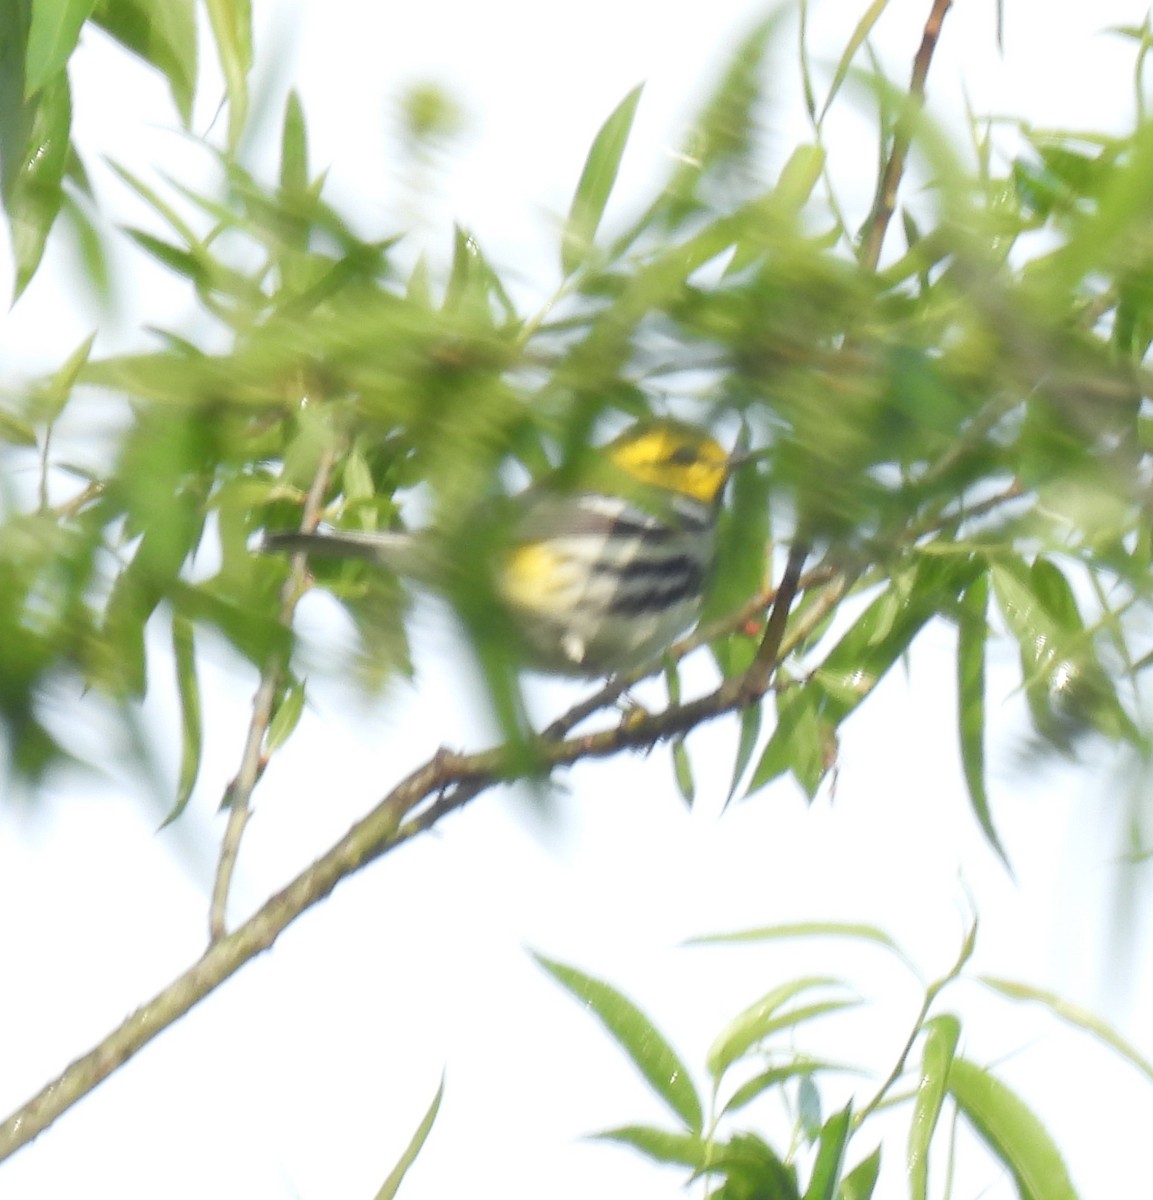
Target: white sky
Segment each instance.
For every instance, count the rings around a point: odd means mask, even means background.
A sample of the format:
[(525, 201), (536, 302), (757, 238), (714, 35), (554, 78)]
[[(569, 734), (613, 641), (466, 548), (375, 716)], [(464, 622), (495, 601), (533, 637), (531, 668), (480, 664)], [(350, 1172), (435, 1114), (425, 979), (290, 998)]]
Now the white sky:
[[(688, 950), (676, 946), (692, 934), (798, 919), (871, 920), (891, 932), (932, 977), (950, 964), (972, 895), (983, 922), (976, 968), (1055, 988), (1115, 1019), (1146, 1054), (1153, 1053), (1146, 901), (1114, 939), (1117, 835), (1130, 786), (1107, 758), (1077, 768), (1019, 764), (1022, 717), (1008, 650), (991, 667), (993, 809), (1018, 873), (1011, 881), (976, 833), (962, 790), (954, 736), (952, 635), (937, 629), (845, 729), (838, 786), (809, 808), (786, 783), (718, 817), (735, 734), (724, 722), (690, 740), (702, 796), (689, 814), (676, 796), (665, 755), (581, 767), (564, 777), (556, 827), (542, 828), (517, 799), (490, 793), (428, 837), (358, 876), (0, 1171), (4, 1200), (88, 1194), (135, 1198), (371, 1197), (393, 1163), (448, 1066), (448, 1090), (437, 1128), (400, 1194), (407, 1200), (458, 1194), (649, 1199), (680, 1195), (679, 1175), (579, 1138), (598, 1127), (664, 1119), (660, 1107), (593, 1021), (529, 962), (526, 945), (613, 982), (643, 1006), (696, 1070), (722, 1022), (781, 979), (812, 971), (849, 975), (872, 1003), (862, 1016), (813, 1028), (811, 1047), (887, 1070), (920, 998), (901, 972), (851, 948)], [(472, 126), (420, 215), (426, 246), (447, 248), (453, 218), (472, 228), (492, 260), (523, 275), (521, 296), (546, 296), (555, 279), (555, 230), (598, 124), (635, 82), (648, 81), (621, 193), (637, 196), (661, 166), (729, 48), (764, 10), (737, 0), (678, 8), (637, 0), (554, 7), (511, 0), (390, 7), (334, 1), (258, 6), (258, 28), (305, 99), (314, 166), (332, 165), (332, 197), (384, 226), (414, 208), (388, 135), (392, 100), (406, 83), (432, 78), (460, 97)], [(166, 832), (113, 766), (106, 782), (66, 777), (40, 808), (0, 807), (0, 956), (0, 1108), (9, 1111), (188, 964), (203, 949), (219, 790), (235, 770), (253, 681), (211, 643), (205, 673), (209, 743), (194, 812)], [(456, 670), (451, 630), (427, 607), (418, 618), (420, 683), (365, 709), (338, 687), (316, 686), (302, 729), (265, 775), (245, 845), (233, 914), (243, 915), (312, 859), (440, 742), (469, 748), (485, 743)], [(1025, 114), (1044, 126), (1124, 127), (1131, 110), (1131, 49), (1098, 29), (1144, 18), (1144, 1), (1006, 3), (1005, 59), (994, 49), (994, 0), (966, 1), (950, 14), (930, 85), (937, 113), (960, 112), (963, 83), (976, 111)], [(1028, 1010), (990, 1005), (971, 987), (958, 991), (968, 1055), (1002, 1068), (1053, 1130), (1086, 1197), (1125, 1193), (1145, 1174), (1150, 1092), (1132, 1072)], [(75, 63), (77, 137), (105, 195), (122, 202), (98, 155), (187, 173), (194, 158), (171, 124), (163, 86), (91, 40)], [(54, 247), (45, 272), (0, 329), (9, 375), (56, 364), (95, 324), (92, 304), (60, 290), (70, 257)], [(122, 314), (101, 337), (105, 350), (124, 345), (143, 321), (178, 326), (192, 308), (164, 274), (135, 266), (121, 278)], [(904, 80), (929, 2), (893, 0), (877, 37), (886, 62)], [(865, 0), (814, 3), (817, 38), (833, 62)], [(799, 135), (786, 46), (773, 121), (783, 148)], [(872, 144), (854, 156), (853, 120), (846, 119), (837, 172), (871, 188)], [(319, 596), (301, 614), (324, 647), (349, 632)], [(554, 684), (533, 689), (542, 717), (565, 707), (575, 692)], [(980, 1164), (956, 1194), (995, 1182)], [(896, 1190), (903, 1141), (888, 1147)], [(152, 702), (171, 719), (160, 683)]]

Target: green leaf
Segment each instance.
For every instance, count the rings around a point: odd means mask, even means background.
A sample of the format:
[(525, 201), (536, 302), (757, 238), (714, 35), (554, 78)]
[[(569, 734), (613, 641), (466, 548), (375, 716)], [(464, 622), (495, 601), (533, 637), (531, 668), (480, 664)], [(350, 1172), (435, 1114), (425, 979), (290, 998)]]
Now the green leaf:
[(697, 936), (687, 940), (686, 945), (714, 945), (749, 942), (760, 942), (794, 938), (810, 939), (814, 937), (842, 937), (874, 943), (891, 951), (907, 965), (911, 965), (911, 961), (897, 943), (886, 933), (878, 927), (866, 923), (852, 922), (797, 922), (755, 927), (741, 931)]
[(851, 1105), (830, 1117), (825, 1123), (820, 1134), (817, 1157), (809, 1184), (802, 1200), (837, 1200), (844, 1158), (852, 1130)]
[(625, 1126), (599, 1132), (591, 1136), (598, 1140), (612, 1141), (631, 1146), (655, 1162), (683, 1165), (698, 1171), (708, 1160), (709, 1144), (699, 1136), (644, 1126)]
[(36, 389), (31, 397), (30, 408), (35, 421), (49, 426), (53, 424), (70, 398), (78, 376), (88, 361), (96, 335), (94, 331), (77, 348), (43, 386)]
[(25, 94), (31, 97), (64, 70), (77, 44), (81, 28), (95, 7), (95, 0), (34, 0), (26, 54)]
[(841, 1194), (842, 1200), (871, 1200), (879, 1175), (881, 1156), (881, 1149), (879, 1145), (875, 1150), (847, 1174), (842, 1181)]
[(408, 1170), (419, 1154), (435, 1122), (444, 1093), (444, 1077), (442, 1073), (441, 1081), (430, 1105), (400, 1158), (378, 1191), (375, 1200), (392, 1200)]
[(830, 1001), (781, 1013), (782, 1006), (805, 991), (843, 985), (838, 979), (830, 977), (804, 977), (778, 986), (767, 993), (729, 1022), (711, 1045), (707, 1058), (707, 1066), (714, 1079), (719, 1080), (726, 1069), (744, 1055), (747, 1050), (777, 1030), (795, 1025), (805, 1020), (848, 1005), (850, 1001)]
[(989, 843), (1008, 866), (1008, 860), (994, 827), (985, 786), (985, 657), (988, 632), (987, 610), (989, 593), (989, 575), (982, 572), (962, 595), (958, 616), (958, 715), (962, 763), (971, 806)]
[(200, 690), (196, 667), (193, 623), (180, 616), (173, 616), (172, 636), (178, 693), (181, 713), (182, 753), (175, 804), (163, 822), (165, 826), (177, 819), (184, 810), (192, 794), (198, 774), (202, 755), (202, 727)]
[(811, 1074), (805, 1074), (800, 1077), (796, 1098), (796, 1122), (805, 1139), (811, 1143), (818, 1139), (821, 1131), (823, 1106), (819, 1089)]
[(1108, 1023), (1091, 1012), (1062, 998), (1055, 993), (1023, 983), (982, 975), (981, 982), (986, 986), (1014, 1000), (1037, 1002), (1044, 1005), (1058, 1018), (1092, 1035), (1113, 1049), (1153, 1083), (1153, 1063), (1143, 1056)]
[(304, 710), (305, 698), (305, 687), (303, 682), (293, 679), (287, 685), (270, 721), (264, 744), (265, 753), (270, 755), (287, 741), (297, 726)]
[(953, 1061), (960, 1032), (960, 1024), (954, 1016), (946, 1014), (927, 1021), (924, 1026), (925, 1040), (922, 1052), (922, 1070), (916, 1093), (908, 1140), (907, 1167), (911, 1200), (926, 1200), (928, 1192), (928, 1169), (930, 1145), (936, 1129), (947, 1088), (949, 1070)]
[(693, 1133), (700, 1133), (703, 1126), (702, 1106), (688, 1071), (669, 1044), (640, 1010), (614, 988), (561, 963), (550, 960), (539, 954), (534, 954), (537, 962), (582, 1003), (591, 1008), (611, 1035), (628, 1055), (657, 1094)]
[(231, 152), (235, 152), (246, 126), (248, 111), (248, 73), (251, 69), (253, 56), (250, 0), (205, 0), (218, 55), (224, 76), (229, 105), (229, 127), (228, 144)]
[(830, 1071), (847, 1073), (854, 1070), (841, 1064), (802, 1057), (797, 1057), (785, 1065), (768, 1069), (751, 1078), (735, 1090), (721, 1110), (721, 1115), (738, 1111), (767, 1091), (793, 1079)]
[(5, 206), (9, 204), (16, 181), (25, 164), (28, 139), (35, 107), (26, 103), (24, 76), (27, 44), (31, 20), (31, 0), (0, 0), (0, 186)]
[(772, 205), (776, 214), (798, 215), (809, 200), (825, 168), (826, 152), (820, 145), (802, 144), (794, 149), (782, 170), (771, 194)]
[(125, 227), (124, 232), (156, 260), (176, 273), (190, 279), (199, 287), (205, 286), (210, 280), (210, 268), (203, 256), (167, 242), (143, 230)]
[(158, 192), (129, 170), (116, 162), (110, 160), (109, 165), (118, 176), (125, 183), (165, 220), (186, 246), (198, 245), (199, 240), (194, 230), (180, 215), (174, 207), (162, 198)]
[(829, 110), (847, 75), (853, 59), (861, 47), (867, 40), (872, 30), (888, 5), (889, 0), (873, 0), (859, 20), (846, 44), (836, 68), (828, 94), (817, 121), (818, 126), (822, 123)]
[(104, 305), (110, 304), (113, 296), (112, 279), (104, 237), (90, 210), (90, 202), (73, 194), (66, 186), (62, 193), (62, 207), (60, 217), (66, 225), (77, 248), (86, 279), (94, 294)]
[(800, 1200), (794, 1167), (784, 1162), (776, 1152), (759, 1137), (751, 1133), (737, 1133), (726, 1143), (713, 1143), (707, 1164), (700, 1173), (724, 1176), (725, 1185), (711, 1195), (719, 1200)]
[(1012, 1174), (1022, 1200), (1079, 1200), (1059, 1150), (1040, 1121), (1011, 1090), (990, 1073), (965, 1058), (955, 1057), (949, 1069), (948, 1088), (958, 1107), (996, 1156)]
[(692, 767), (684, 738), (677, 738), (672, 743), (671, 748), (675, 780), (679, 791), (687, 806), (691, 808), (695, 797), (695, 785)]
[(588, 155), (577, 186), (562, 235), (561, 258), (563, 273), (568, 278), (587, 261), (616, 178), (632, 126), (643, 85), (638, 85), (626, 96), (598, 131)]
[(791, 770), (810, 800), (816, 793), (830, 764), (830, 747), (835, 745), (835, 730), (817, 711), (823, 699), (820, 689), (810, 685), (783, 690), (776, 693), (777, 722), (747, 785), (745, 797), (749, 797), (783, 773)]
[(506, 322), (512, 323), (517, 320), (516, 310), (502, 282), (485, 257), (475, 239), (467, 230), (457, 226), (454, 232), (454, 252), (452, 268), (445, 293), (444, 310), (451, 313), (463, 313), (474, 318), (479, 318), (485, 327), (492, 324), (494, 302)]
[(9, 444), (33, 448), (39, 444), (35, 429), (25, 420), (0, 408), (0, 439)]
[(737, 752), (735, 758), (730, 786), (725, 801), (725, 808), (732, 801), (751, 760), (759, 738), (762, 721), (762, 709), (760, 705), (753, 705), (742, 710), (740, 717), (740, 729)]
[(186, 126), (190, 124), (198, 67), (198, 47), (195, 0), (163, 0), (162, 4), (151, 0), (100, 0), (93, 13), (93, 20), (113, 38), (164, 75), (182, 122)]
[(34, 275), (42, 257), (48, 235), (59, 211), (63, 197), (62, 184), (70, 154), (71, 97), (66, 73), (60, 73), (29, 102), (32, 112), (24, 162), (12, 181), (7, 203), (16, 273), (14, 298), (18, 298)]
[(308, 190), (309, 179), (307, 133), (303, 110), (299, 96), (295, 90), (291, 90), (286, 101), (281, 141), (280, 186), (285, 193), (302, 194)]
[(744, 162), (753, 151), (757, 129), (756, 109), (763, 95), (768, 47), (781, 17), (774, 16), (758, 23), (742, 41), (696, 122), (683, 156), (684, 162), (670, 183), (668, 191), (676, 198), (683, 201), (696, 192), (699, 179)]

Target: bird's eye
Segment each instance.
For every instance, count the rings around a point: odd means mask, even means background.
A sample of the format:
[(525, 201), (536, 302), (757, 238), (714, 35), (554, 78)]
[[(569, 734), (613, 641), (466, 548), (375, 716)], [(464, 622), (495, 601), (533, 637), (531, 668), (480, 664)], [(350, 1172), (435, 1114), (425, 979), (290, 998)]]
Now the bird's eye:
[(699, 452), (695, 446), (688, 444), (682, 444), (674, 449), (670, 454), (668, 460), (671, 465), (689, 466), (699, 461)]

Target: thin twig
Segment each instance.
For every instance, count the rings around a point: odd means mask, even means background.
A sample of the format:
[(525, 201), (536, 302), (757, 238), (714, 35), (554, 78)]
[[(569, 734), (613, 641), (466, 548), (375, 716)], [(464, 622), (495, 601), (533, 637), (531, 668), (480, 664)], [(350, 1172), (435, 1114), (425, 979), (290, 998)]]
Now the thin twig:
[[(228, 819), (222, 840), (210, 903), (209, 922), (210, 941), (216, 942), (225, 936), (227, 905), (241, 841), (249, 818), (251, 795), (263, 769), (263, 747), (277, 693), (281, 685), (285, 664), (280, 655), (274, 655), (263, 670), (253, 701), (253, 708), (238, 772), (226, 791)], [(320, 511), (335, 460), (335, 448), (330, 446), (323, 451), (303, 507), (300, 529), (310, 533), (318, 525)], [(297, 554), (293, 558), (289, 575), (281, 589), (279, 620), (286, 626), (290, 625), (299, 598), (302, 593), (306, 572), (305, 555)]]
[(879, 179), (873, 206), (865, 225), (859, 257), (860, 264), (868, 270), (876, 270), (888, 226), (895, 211), (897, 195), (911, 144), (916, 119), (924, 104), (926, 80), (945, 16), (953, 0), (933, 0), (933, 6), (925, 25), (922, 40), (914, 60), (909, 92), (903, 113), (895, 128), (891, 151)]

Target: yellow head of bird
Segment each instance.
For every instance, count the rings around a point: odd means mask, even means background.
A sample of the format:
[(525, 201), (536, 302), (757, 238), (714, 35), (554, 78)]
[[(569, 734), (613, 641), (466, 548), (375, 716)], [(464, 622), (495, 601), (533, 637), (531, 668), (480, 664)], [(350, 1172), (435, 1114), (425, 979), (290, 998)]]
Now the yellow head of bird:
[(608, 444), (605, 451), (610, 463), (638, 482), (690, 497), (706, 505), (713, 504), (722, 490), (734, 460), (705, 430), (669, 419), (635, 424)]

